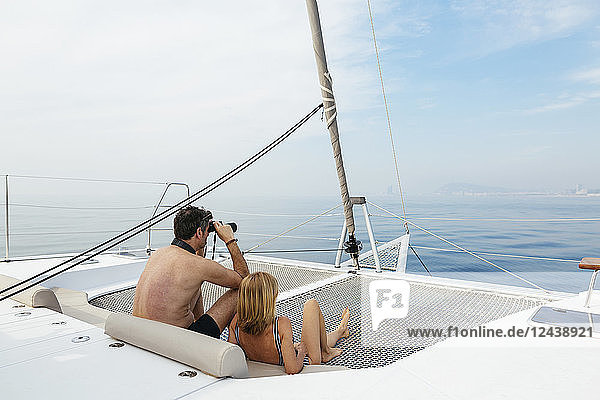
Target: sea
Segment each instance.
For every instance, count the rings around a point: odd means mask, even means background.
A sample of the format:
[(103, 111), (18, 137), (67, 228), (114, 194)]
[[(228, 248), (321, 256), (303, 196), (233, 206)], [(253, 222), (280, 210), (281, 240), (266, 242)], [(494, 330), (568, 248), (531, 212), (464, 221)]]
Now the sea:
[[(416, 252), (408, 251), (407, 273), (528, 287), (533, 287), (528, 281), (547, 290), (577, 293), (587, 290), (591, 273), (578, 269), (578, 261), (584, 257), (600, 257), (600, 197), (586, 196), (518, 195), (412, 195), (408, 193), (405, 199), (406, 218), (410, 221), (410, 242)], [(84, 251), (151, 217), (164, 186), (104, 184), (104, 189), (98, 190), (98, 182), (78, 182), (74, 190), (72, 182), (15, 182), (10, 184), (9, 201), (9, 258)], [(226, 196), (208, 196), (196, 204), (210, 209), (217, 220), (237, 223), (240, 249), (247, 250), (259, 245), (251, 252), (258, 255), (326, 263), (334, 263), (343, 220), (341, 206), (316, 218), (341, 202), (336, 196)], [(376, 205), (399, 216), (403, 214), (399, 195), (375, 196), (368, 197), (368, 209), (376, 241), (383, 243), (405, 234), (404, 222), (379, 209)], [(151, 234), (152, 249), (168, 245), (172, 238), (172, 216), (161, 222)], [(356, 235), (367, 252), (370, 248), (362, 207), (355, 206)], [(117, 246), (115, 250), (144, 248), (148, 241), (148, 232), (142, 233)], [(185, 196), (184, 187), (169, 191), (163, 202), (163, 206), (174, 204)], [(0, 206), (0, 255), (5, 241), (5, 205)], [(448, 242), (469, 250), (496, 265), (492, 265), (459, 250)], [(522, 280), (500, 269), (501, 268), (519, 276)], [(158, 213), (167, 209), (160, 206)], [(270, 239), (285, 232), (280, 238)]]

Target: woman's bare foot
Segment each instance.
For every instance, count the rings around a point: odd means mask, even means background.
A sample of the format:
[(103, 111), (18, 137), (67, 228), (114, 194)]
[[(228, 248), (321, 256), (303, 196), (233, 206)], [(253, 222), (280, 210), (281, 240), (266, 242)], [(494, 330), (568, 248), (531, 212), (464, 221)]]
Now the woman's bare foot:
[(342, 349), (334, 347), (331, 347), (328, 352), (322, 351), (321, 354), (321, 363), (325, 363), (338, 356), (342, 354)]
[(343, 312), (341, 320), (338, 328), (331, 332), (327, 334), (327, 346), (330, 348), (334, 348), (338, 341), (342, 338), (347, 338), (349, 335), (348, 323), (350, 315), (349, 309), (347, 307)]
[(348, 320), (349, 322), (350, 312), (348, 306), (344, 311), (342, 315), (342, 318), (339, 325), (337, 329), (338, 332), (340, 332), (340, 338), (345, 338), (349, 337)]

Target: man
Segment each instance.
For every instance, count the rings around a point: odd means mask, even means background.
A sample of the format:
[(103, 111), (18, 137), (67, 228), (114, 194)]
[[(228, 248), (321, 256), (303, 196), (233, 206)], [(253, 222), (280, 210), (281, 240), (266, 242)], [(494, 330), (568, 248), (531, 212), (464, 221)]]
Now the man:
[[(192, 206), (188, 206), (179, 211), (174, 220), (174, 228), (175, 238), (170, 246), (159, 249), (151, 255), (138, 282), (133, 307), (133, 315), (185, 328), (217, 338), (234, 317), (238, 299), (238, 288), (242, 279), (249, 274), (248, 267), (238, 246), (231, 227), (215, 221), (213, 222), (217, 235), (225, 242), (233, 262), (233, 270), (226, 268), (214, 261), (204, 258), (209, 224), (212, 218), (210, 211)], [(204, 311), (201, 287), (204, 280), (231, 289), (218, 299), (206, 313)]]

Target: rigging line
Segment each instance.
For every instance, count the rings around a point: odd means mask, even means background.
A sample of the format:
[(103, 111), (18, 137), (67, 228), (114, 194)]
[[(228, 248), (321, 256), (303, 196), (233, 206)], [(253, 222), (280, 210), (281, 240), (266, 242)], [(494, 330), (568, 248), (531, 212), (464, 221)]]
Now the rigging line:
[(85, 178), (67, 177), (42, 176), (30, 175), (7, 175), (10, 177), (32, 179), (60, 180), (69, 181), (95, 182), (116, 183), (141, 184), (160, 185), (164, 185), (170, 182), (143, 181), (128, 180), (106, 179)]
[[(367, 0), (369, 14), (373, 40), (376, 56), (379, 75), (381, 84), (382, 94), (384, 102), (387, 120), (388, 130), (393, 155), (395, 170), (401, 201), (404, 219), (406, 219), (406, 215), (404, 199), (401, 183), (395, 147), (394, 141), (392, 133), (391, 122), (389, 113), (389, 109), (385, 92), (383, 77), (378, 48), (376, 38), (372, 13), (370, 0)], [(405, 227), (407, 234), (409, 231), (408, 224), (405, 220)]]
[[(252, 254), (269, 253), (290, 253), (311, 252), (330, 252), (342, 250), (344, 249), (293, 249), (289, 250), (269, 250), (253, 251)], [(246, 252), (243, 253), (246, 254)]]
[(326, 214), (340, 207), (343, 204), (339, 204), (327, 210), (322, 213), (311, 218), (305, 221), (286, 230), (275, 236), (244, 251), (244, 253), (248, 253), (286, 234), (320, 217), (321, 216)]
[[(600, 221), (600, 218), (549, 218), (545, 219), (515, 218), (490, 218), (468, 217), (457, 218), (437, 217), (415, 217), (411, 216), (410, 219), (429, 220), (454, 221), (482, 221), (495, 222), (493, 221), (502, 222), (591, 222)], [(369, 214), (369, 216), (381, 217), (386, 218), (396, 218), (388, 215), (374, 214)]]
[[(251, 157), (224, 175), (180, 202), (157, 214), (149, 219), (110, 239), (60, 263), (59, 264), (0, 291), (0, 295), (18, 287), (28, 282), (32, 282), (41, 277), (41, 279), (17, 290), (16, 292), (1, 297), (0, 301), (7, 299), (42, 282), (60, 274), (133, 237), (174, 214), (180, 209), (191, 204), (219, 187), (260, 159), (271, 150), (286, 139), (315, 114), (324, 106), (320, 104), (311, 111), (284, 133)], [(49, 275), (42, 276), (63, 266), (70, 263), (73, 263), (60, 270)]]
[[(66, 235), (89, 234), (118, 233), (121, 231), (109, 230), (106, 231), (80, 231), (36, 232), (32, 233), (24, 232), (11, 233), (11, 236), (34, 236), (57, 235)], [(310, 240), (325, 240), (338, 242), (340, 238), (331, 238), (311, 236), (306, 236), (284, 235), (282, 238)], [(238, 235), (265, 237), (273, 237), (273, 234), (248, 233), (244, 232), (237, 232)], [(173, 231), (173, 228), (152, 228), (153, 232)], [(4, 234), (4, 230), (0, 230), (0, 236)]]
[[(284, 235), (279, 237), (283, 238), (298, 239), (302, 239), (307, 240), (305, 239), (314, 240), (321, 240), (334, 241), (338, 242), (340, 238), (327, 238), (323, 237), (305, 236)], [(271, 237), (274, 235), (272, 234), (248, 233), (242, 232), (238, 232), (239, 235), (255, 236), (264, 237)]]
[[(118, 233), (121, 231), (70, 231), (66, 232), (43, 232), (23, 233), (25, 232), (10, 233), (11, 236), (37, 236), (58, 235), (68, 235), (91, 234), (99, 234), (114, 233)], [(1, 230), (0, 233), (4, 233)]]
[(429, 275), (429, 276), (433, 276), (432, 275), (429, 270), (424, 263), (413, 247), (413, 246), (409, 244), (409, 248), (413, 251), (414, 254), (418, 259), (421, 264), (425, 269)]
[[(73, 267), (123, 242), (167, 218), (175, 213), (181, 208), (190, 204), (209, 193), (223, 184), (248, 167), (259, 159), (288, 137), (318, 111), (323, 106), (320, 104), (299, 121), (295, 125), (256, 154), (226, 174), (202, 189), (185, 199), (149, 219), (122, 233), (100, 244), (45, 271), (43, 271), (21, 282), (4, 289), (0, 293), (1, 294), (35, 279), (70, 262), (75, 263), (38, 281), (10, 295), (0, 298), (0, 301), (5, 299), (21, 291), (28, 289)], [(99, 249), (99, 251), (80, 260), (76, 261), (79, 258)], [(124, 236), (126, 237), (113, 244), (118, 239)]]
[[(221, 213), (239, 215), (251, 216), (272, 217), (312, 217), (318, 214), (274, 214), (254, 213), (240, 212), (236, 211), (218, 210), (212, 210), (216, 213)], [(344, 213), (332, 213), (324, 215), (322, 216), (340, 216)]]
[(403, 220), (407, 223), (426, 233), (427, 233), (447, 243), (448, 244), (461, 250), (490, 265), (501, 270), (522, 281), (527, 283), (532, 286), (538, 289), (545, 291), (546, 293), (550, 293), (549, 291), (534, 283), (492, 262), (442, 237), (430, 231), (391, 212), (369, 201), (367, 202), (377, 208), (399, 219)]
[[(77, 210), (124, 210), (147, 209), (153, 208), (156, 206), (148, 206), (126, 207), (79, 207), (61, 206), (43, 205), (31, 204), (13, 203), (9, 203), (8, 205), (12, 207), (14, 206), (19, 207), (37, 208), (54, 209)], [(0, 206), (5, 206), (6, 204), (2, 203), (1, 202)]]
[[(549, 261), (566, 262), (575, 262), (579, 263), (581, 260), (564, 259), (544, 257), (531, 256), (517, 255), (509, 254), (493, 253), (477, 251), (477, 254), (492, 256), (504, 257), (515, 258), (529, 259)], [(447, 252), (455, 252), (460, 253), (463, 251), (452, 249), (445, 249), (432, 247), (422, 246), (415, 246), (415, 248)]]

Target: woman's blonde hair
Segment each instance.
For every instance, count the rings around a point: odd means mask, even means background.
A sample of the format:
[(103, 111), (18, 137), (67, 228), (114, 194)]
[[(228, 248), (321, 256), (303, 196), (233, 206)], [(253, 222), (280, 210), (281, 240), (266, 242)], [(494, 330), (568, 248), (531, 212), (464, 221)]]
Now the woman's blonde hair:
[(257, 335), (264, 331), (270, 324), (274, 323), (276, 311), (275, 306), (276, 300), (278, 293), (278, 284), (276, 278), (270, 274), (265, 272), (255, 272), (243, 278), (239, 288), (239, 299), (237, 308), (238, 320), (238, 325), (243, 332), (253, 335)]

